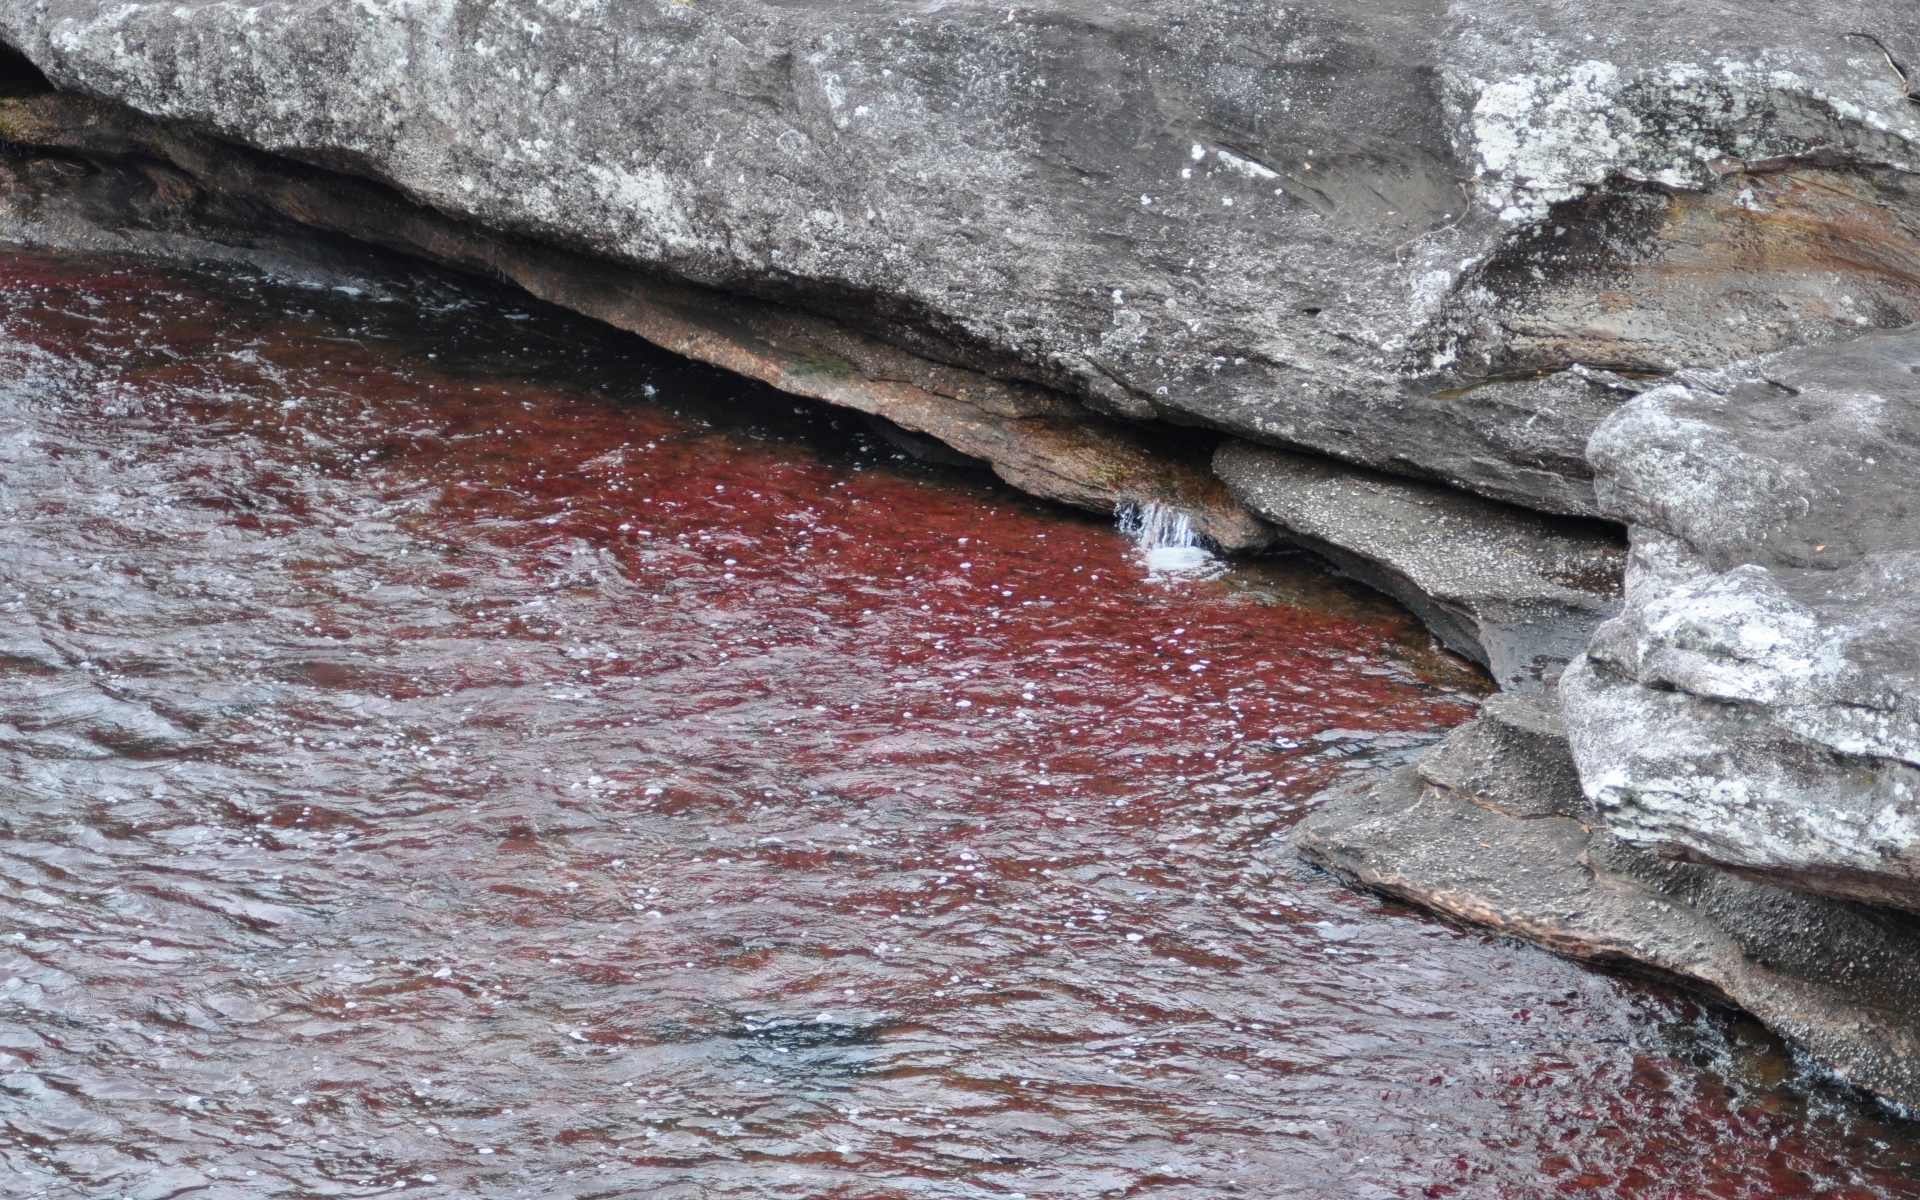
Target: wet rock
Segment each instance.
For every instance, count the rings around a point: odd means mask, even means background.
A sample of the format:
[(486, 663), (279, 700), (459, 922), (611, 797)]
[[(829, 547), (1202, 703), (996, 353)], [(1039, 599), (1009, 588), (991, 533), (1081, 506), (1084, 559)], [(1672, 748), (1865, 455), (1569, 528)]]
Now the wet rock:
[(3, 0), (0, 30), (57, 83), (274, 154), (382, 182), (434, 214), (681, 285), (754, 297), (979, 379), (1054, 389), (1112, 416), (1196, 424), (1448, 483), (1529, 507), (1591, 516), (1598, 510), (1577, 450), (1618, 389), (1588, 390), (1573, 404), (1555, 390), (1508, 386), (1575, 367), (1658, 374), (1905, 323), (1920, 312), (1912, 238), (1920, 121), (1899, 74), (1856, 30), (1873, 30), (1904, 61), (1920, 57), (1920, 14), (1892, 0), (1775, 3), (1765, 15), (1701, 0), (1655, 5), (1541, 5), (1525, 0), (1411, 8), (1350, 2), (1278, 8), (1245, 0), (1163, 0), (1119, 8), (1071, 0), (1008, 9), (980, 4), (812, 5), (732, 0), (556, 7), (539, 0), (431, 0), (401, 5)]
[(1214, 470), (1241, 503), (1358, 579), (1392, 595), (1414, 610), (1449, 648), (1486, 666), (1503, 687), (1536, 688), (1581, 652), (1594, 628), (1619, 611), (1625, 545), (1617, 528), (1591, 521), (1529, 512), (1442, 486), (1240, 442), (1229, 442), (1215, 453)]
[(1624, 612), (1598, 630), (1589, 654), (1562, 683), (1573, 750), (1588, 793), (1617, 837), (1636, 847), (1686, 856), (1795, 888), (1920, 910), (1920, 332), (1874, 334), (1843, 345), (1773, 355), (1646, 392), (1600, 426), (1590, 450), (1609, 512), (1634, 523)]
[(1460, 728), (1421, 764), (1347, 785), (1321, 797), (1295, 833), (1295, 846), (1304, 856), (1363, 886), (1573, 957), (1667, 977), (1743, 1007), (1850, 1082), (1909, 1105), (1920, 1103), (1920, 933), (1905, 914), (1783, 889), (1706, 866), (1657, 857), (1617, 839), (1602, 826), (1572, 777), (1565, 744), (1554, 737), (1551, 693), (1503, 698), (1481, 720)]
[(1415, 764), (1419, 776), (1429, 783), (1472, 797), (1518, 819), (1545, 816), (1580, 817), (1590, 815), (1584, 802), (1556, 697), (1548, 691), (1497, 694), (1486, 699), (1479, 719), (1457, 729)]
[(1006, 481), (1032, 494), (1102, 513), (1157, 504), (1185, 513), (1195, 532), (1225, 550), (1253, 549), (1270, 543), (1272, 531), (1233, 500), (1209, 470), (1211, 439), (1184, 431), (1146, 432), (1089, 411), (1060, 392), (928, 359), (812, 312), (679, 283), (455, 221), (365, 181), (271, 158), (126, 109), (63, 93), (0, 99), (0, 134), (17, 147), (66, 150), (84, 158), (15, 155), (15, 165), (0, 171), (0, 234), (33, 244), (347, 272), (362, 264), (311, 232), (320, 229), (519, 285), (535, 296), (635, 333), (671, 350), (800, 395), (864, 412), (899, 430), (936, 439), (965, 461), (984, 461)]

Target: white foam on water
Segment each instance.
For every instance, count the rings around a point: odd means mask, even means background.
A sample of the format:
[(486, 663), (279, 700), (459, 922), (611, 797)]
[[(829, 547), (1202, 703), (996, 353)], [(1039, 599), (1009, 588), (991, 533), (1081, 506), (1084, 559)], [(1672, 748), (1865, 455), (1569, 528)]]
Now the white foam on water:
[(1225, 565), (1208, 550), (1200, 537), (1193, 531), (1189, 515), (1178, 509), (1155, 501), (1143, 505), (1123, 504), (1116, 512), (1117, 528), (1135, 543), (1151, 576), (1207, 576), (1225, 569)]

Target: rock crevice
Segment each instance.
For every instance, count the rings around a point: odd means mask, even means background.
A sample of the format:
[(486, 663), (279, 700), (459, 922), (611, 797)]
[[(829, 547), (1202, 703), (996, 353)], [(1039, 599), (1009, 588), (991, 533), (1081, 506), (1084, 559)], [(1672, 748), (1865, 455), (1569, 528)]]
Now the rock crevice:
[[(1151, 435), (1095, 414), (1061, 393), (924, 358), (816, 313), (712, 291), (487, 231), (419, 206), (373, 183), (278, 160), (118, 106), (60, 93), (0, 99), (0, 136), (17, 146), (62, 150), (108, 161), (117, 172), (139, 163), (153, 194), (139, 211), (114, 214), (149, 226), (144, 244), (164, 252), (166, 231), (205, 195), (228, 205), (252, 204), (299, 226), (337, 233), (447, 266), (515, 283), (536, 297), (599, 319), (679, 353), (799, 395), (869, 413), (990, 465), (1004, 480), (1030, 493), (1101, 513), (1158, 503), (1185, 511), (1198, 534), (1229, 550), (1254, 549), (1271, 542), (1271, 531), (1234, 501), (1209, 472), (1209, 440), (1176, 432)], [(55, 179), (46, 190), (70, 209), (65, 222), (45, 210), (48, 198), (28, 180), (19, 182), (38, 208), (15, 228), (22, 238), (118, 248), (125, 241), (105, 238), (71, 197), (81, 181)], [(206, 235), (231, 238), (256, 225), (229, 210)], [(198, 240), (171, 250), (190, 255), (212, 249)]]

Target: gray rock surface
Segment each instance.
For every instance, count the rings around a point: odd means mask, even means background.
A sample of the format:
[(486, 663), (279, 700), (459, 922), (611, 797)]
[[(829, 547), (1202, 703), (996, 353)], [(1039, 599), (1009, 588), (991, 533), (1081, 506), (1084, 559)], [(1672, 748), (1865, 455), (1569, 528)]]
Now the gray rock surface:
[(1557, 698), (1550, 692), (1498, 693), (1484, 701), (1480, 718), (1456, 729), (1414, 765), (1425, 782), (1490, 803), (1508, 815), (1524, 819), (1542, 816), (1591, 818), (1591, 807), (1585, 802), (1567, 741)]
[(1203, 424), (1568, 514), (1596, 511), (1579, 447), (1619, 389), (1528, 383), (1577, 365), (1654, 375), (1907, 322), (1920, 310), (1920, 266), (1904, 225), (1919, 208), (1920, 112), (1878, 48), (1848, 31), (1870, 30), (1908, 59), (1920, 58), (1920, 10), (1904, 0), (1485, 1), (1469, 5), (1329, 0), (1280, 7), (1245, 0), (887, 2), (434, 0), (355, 4), (324, 0), (0, 0), (0, 32), (58, 83), (270, 152), (384, 182), (419, 204), (486, 229), (671, 279), (806, 309), (937, 363), (1064, 391), (1114, 415)]
[(1529, 512), (1446, 487), (1241, 442), (1228, 442), (1214, 454), (1214, 471), (1241, 503), (1353, 577), (1402, 600), (1453, 650), (1486, 666), (1504, 688), (1538, 687), (1583, 650), (1594, 628), (1619, 611), (1626, 546), (1617, 528), (1598, 522)]
[(1846, 344), (1773, 355), (1648, 391), (1603, 423), (1589, 448), (1607, 510), (1634, 525), (1624, 612), (1599, 630), (1586, 657), (1561, 684), (1573, 748), (1584, 785), (1616, 835), (1634, 846), (1682, 854), (1801, 889), (1920, 911), (1920, 332), (1869, 335)]
[(1293, 835), (1299, 852), (1357, 884), (1576, 958), (1665, 976), (1741, 1006), (1849, 1081), (1908, 1105), (1920, 1104), (1920, 931), (1905, 914), (1787, 890), (1704, 866), (1662, 858), (1626, 844), (1602, 827), (1572, 777), (1565, 743), (1553, 737), (1555, 698), (1550, 694), (1500, 697), (1481, 720), (1459, 728), (1422, 763), (1347, 785), (1321, 797)]

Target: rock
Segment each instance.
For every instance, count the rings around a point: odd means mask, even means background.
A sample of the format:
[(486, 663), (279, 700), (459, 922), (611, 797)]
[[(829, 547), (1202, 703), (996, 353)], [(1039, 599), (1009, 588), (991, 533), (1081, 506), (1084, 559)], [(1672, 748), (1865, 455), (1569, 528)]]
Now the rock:
[(1710, 2), (1386, 6), (1353, 0), (1277, 7), (1244, 0), (1159, 0), (1121, 7), (1071, 0), (1008, 8), (978, 3), (800, 5), (764, 0), (692, 0), (556, 7), (541, 0), (421, 0), (403, 5), (227, 0), (187, 5), (93, 0), (0, 0), (0, 33), (59, 84), (264, 152), (377, 181), (444, 219), (669, 283), (755, 298), (976, 380), (1053, 389), (1114, 417), (1203, 425), (1566, 514), (1598, 512), (1578, 449), (1618, 389), (1514, 386), (1576, 367), (1656, 375), (1907, 323), (1920, 311), (1914, 243), (1920, 112), (1884, 55), (1849, 30), (1872, 30), (1903, 60), (1920, 59), (1920, 9), (1896, 0), (1776, 0), (1764, 12)]
[(1182, 511), (1198, 534), (1227, 550), (1257, 549), (1271, 541), (1271, 530), (1234, 502), (1209, 470), (1211, 440), (1182, 430), (1152, 434), (1090, 412), (1062, 393), (935, 362), (811, 312), (681, 284), (519, 239), (498, 236), (415, 205), (365, 181), (284, 162), (110, 105), (60, 93), (0, 99), (0, 134), (15, 145), (78, 151), (86, 160), (23, 159), (0, 205), (0, 231), (17, 240), (80, 249), (134, 251), (177, 260), (219, 259), (345, 272), (356, 266), (337, 246), (310, 236), (318, 228), (493, 278), (510, 279), (538, 297), (607, 322), (675, 351), (799, 395), (859, 410), (909, 433), (925, 434), (1030, 493), (1105, 514), (1157, 504)]
[(1213, 469), (1240, 503), (1329, 559), (1344, 572), (1401, 600), (1451, 649), (1486, 666), (1503, 687), (1536, 688), (1582, 651), (1594, 627), (1618, 612), (1625, 547), (1618, 528), (1576, 518), (1543, 516), (1438, 485), (1352, 468), (1335, 462), (1232, 441), (1216, 451)]
[[(1592, 488), (1592, 471), (1585, 458), (1586, 442), (1597, 424), (1627, 399), (1643, 390), (1648, 382), (1580, 364), (1536, 378), (1493, 379), (1444, 390), (1432, 399), (1452, 428), (1434, 437), (1456, 440), (1469, 430), (1478, 448), (1455, 463), (1447, 477), (1458, 486), (1520, 503), (1524, 507), (1560, 514), (1590, 514), (1596, 511)], [(1494, 482), (1503, 478), (1524, 482), (1524, 486), (1501, 487)], [(1430, 380), (1426, 386), (1437, 386), (1444, 381)]]
[(1458, 728), (1414, 765), (1420, 777), (1430, 783), (1493, 805), (1506, 814), (1523, 819), (1542, 816), (1591, 817), (1582, 793), (1555, 695), (1548, 691), (1493, 694), (1483, 704), (1480, 718)]
[(1920, 332), (1873, 334), (1843, 345), (1768, 356), (1646, 392), (1602, 424), (1589, 447), (1608, 511), (1634, 524), (1624, 611), (1598, 630), (1588, 655), (1562, 683), (1572, 747), (1588, 792), (1617, 836), (1633, 846), (1686, 856), (1791, 887), (1920, 912), (1920, 485)]
[(1459, 728), (1421, 764), (1351, 784), (1319, 798), (1294, 835), (1299, 852), (1356, 884), (1575, 958), (1652, 973), (1739, 1005), (1850, 1082), (1907, 1105), (1920, 1104), (1920, 932), (1904, 914), (1787, 890), (1704, 866), (1663, 859), (1628, 845), (1600, 826), (1572, 776), (1565, 744), (1552, 737), (1554, 700), (1551, 694), (1502, 697), (1481, 720)]

